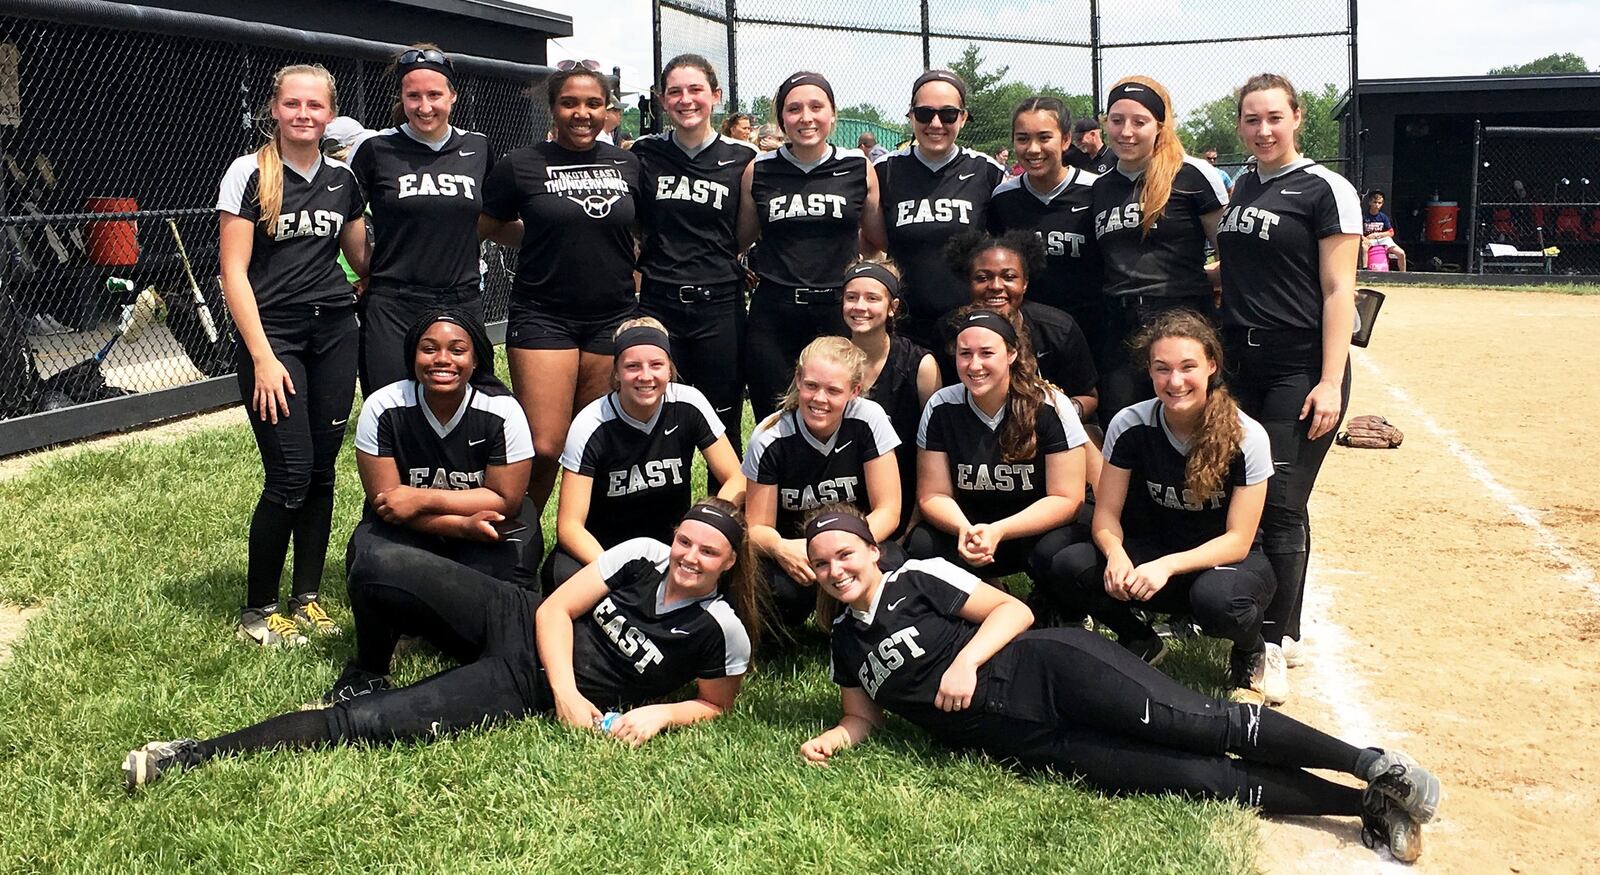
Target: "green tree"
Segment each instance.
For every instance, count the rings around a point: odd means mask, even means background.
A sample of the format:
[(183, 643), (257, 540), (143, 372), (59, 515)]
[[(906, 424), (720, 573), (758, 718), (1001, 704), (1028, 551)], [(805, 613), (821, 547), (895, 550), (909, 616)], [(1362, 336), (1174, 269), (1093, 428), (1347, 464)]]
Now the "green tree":
[(1058, 97), (1067, 105), (1074, 118), (1089, 115), (1092, 110), (1092, 99), (1089, 95), (1073, 94), (1048, 84), (1035, 86), (1022, 82), (1006, 80), (1010, 67), (1001, 66), (987, 72), (983, 68), (984, 62), (977, 45), (969, 44), (959, 57), (948, 63), (948, 69), (960, 76), (968, 85), (967, 105), (971, 116), (961, 137), (966, 146), (990, 154), (1010, 144), (1010, 123), (1013, 109), (1025, 99), (1036, 94)]
[[(1208, 102), (1189, 113), (1179, 126), (1180, 138), (1188, 154), (1199, 155), (1207, 148), (1216, 148), (1221, 162), (1242, 162), (1248, 154), (1237, 134), (1237, 106), (1233, 95), (1225, 95)], [(1297, 139), (1302, 155), (1320, 159), (1339, 157), (1340, 152), (1339, 124), (1332, 114), (1332, 108), (1339, 98), (1339, 91), (1333, 83), (1326, 83), (1319, 89), (1301, 89), (1298, 96), (1304, 120)]]
[(839, 118), (855, 119), (892, 128), (902, 128), (906, 125), (904, 119), (892, 119), (885, 117), (882, 111), (874, 105), (866, 103), (862, 103), (841, 108), (836, 113)]
[(1501, 76), (1505, 75), (1582, 73), (1589, 72), (1585, 59), (1574, 53), (1554, 53), (1525, 63), (1494, 68), (1488, 71), (1488, 75)]

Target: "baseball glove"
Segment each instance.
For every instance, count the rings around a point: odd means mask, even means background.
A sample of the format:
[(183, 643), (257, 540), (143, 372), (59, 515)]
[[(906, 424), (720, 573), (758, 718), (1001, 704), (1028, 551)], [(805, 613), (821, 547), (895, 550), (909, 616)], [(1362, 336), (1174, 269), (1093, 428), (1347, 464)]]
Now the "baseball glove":
[(1338, 435), (1336, 440), (1339, 445), (1356, 448), (1386, 449), (1399, 447), (1403, 441), (1404, 436), (1400, 429), (1390, 424), (1384, 417), (1376, 415), (1363, 415), (1351, 418), (1346, 424), (1346, 430)]

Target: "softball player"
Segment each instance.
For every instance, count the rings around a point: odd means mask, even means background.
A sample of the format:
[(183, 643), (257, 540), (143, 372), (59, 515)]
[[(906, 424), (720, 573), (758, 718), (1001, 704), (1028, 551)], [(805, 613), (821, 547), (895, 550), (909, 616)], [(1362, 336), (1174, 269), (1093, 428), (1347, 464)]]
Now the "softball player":
[(896, 331), (926, 349), (938, 343), (938, 324), (942, 318), (967, 302), (965, 285), (943, 269), (942, 251), (950, 238), (964, 229), (983, 228), (988, 220), (990, 195), (1006, 174), (1000, 164), (989, 156), (957, 145), (957, 138), (969, 118), (966, 106), (967, 86), (959, 76), (947, 70), (929, 70), (915, 80), (908, 114), (914, 143), (875, 161), (885, 239), (868, 239), (869, 246), (884, 250), (903, 270), (900, 312)]
[(543, 587), (547, 595), (606, 549), (636, 536), (668, 540), (673, 524), (690, 504), (690, 474), (696, 450), (704, 455), (712, 478), (722, 483), (722, 497), (737, 502), (745, 491), (738, 458), (711, 404), (697, 388), (673, 381), (675, 361), (667, 334), (658, 321), (645, 317), (624, 321), (615, 338), (613, 391), (585, 407), (575, 419), (560, 463), (564, 469), (557, 514), (557, 547), (544, 566)]
[(1014, 320), (992, 310), (969, 305), (954, 316), (964, 327), (955, 335), (956, 367), (962, 383), (938, 390), (924, 409), (918, 435), (918, 496), (923, 520), (907, 538), (907, 553), (914, 558), (943, 558), (993, 578), (1027, 570), (1037, 582), (1054, 556), (1074, 539), (1070, 526), (1085, 497), (1086, 434), (1066, 397), (1038, 376), (1029, 345)]
[(1036, 233), (1045, 250), (1044, 264), (1030, 279), (1031, 300), (1064, 310), (1075, 321), (1097, 355), (1105, 341), (1101, 269), (1095, 245), (1091, 192), (1097, 174), (1062, 164), (1072, 117), (1066, 105), (1052, 96), (1034, 96), (1020, 103), (1012, 115), (1012, 135), (1016, 153), (1025, 173), (1004, 179), (994, 191), (988, 227), (997, 235), (1013, 229)]
[(846, 502), (866, 513), (880, 541), (888, 538), (901, 523), (900, 492), (895, 451), (900, 442), (884, 410), (875, 402), (860, 397), (867, 356), (842, 337), (820, 337), (800, 352), (790, 387), (777, 412), (756, 427), (741, 469), (747, 482), (746, 506), (753, 545), (761, 560), (762, 576), (769, 584), (776, 622), (787, 628), (800, 626), (815, 608), (814, 581), (800, 537), (803, 514), (829, 502)]
[(1276, 473), (1269, 483), (1262, 521), (1262, 546), (1278, 580), (1277, 592), (1267, 610), (1265, 631), (1271, 649), (1279, 644), (1298, 661), (1301, 609), (1310, 544), (1307, 503), (1321, 465), (1332, 444), (1350, 394), (1349, 347), (1354, 311), (1355, 264), (1363, 227), (1357, 192), (1343, 177), (1300, 155), (1295, 136), (1303, 118), (1294, 87), (1283, 76), (1264, 74), (1250, 79), (1239, 92), (1238, 132), (1257, 160), (1241, 175), (1220, 224), (1217, 249), (1224, 262), (1222, 324), (1230, 371), (1229, 382), (1243, 410), (1261, 422), (1270, 441)]
[(740, 369), (745, 318), (743, 269), (738, 263), (737, 215), (741, 201), (739, 190), (746, 166), (758, 155), (754, 146), (742, 139), (716, 135), (711, 114), (722, 97), (714, 67), (702, 56), (689, 54), (672, 58), (663, 69), (660, 94), (674, 129), (638, 139), (631, 148), (641, 165), (643, 196), (639, 204), (642, 224), (639, 311), (660, 320), (673, 339), (673, 362), (683, 381), (703, 392), (721, 419), (723, 430), (737, 450), (741, 435), (743, 376)]
[(1154, 665), (1165, 656), (1165, 642), (1130, 609), (1136, 603), (1151, 611), (1192, 615), (1205, 633), (1233, 641), (1229, 673), (1234, 688), (1277, 705), (1284, 700), (1286, 683), (1281, 661), (1268, 660), (1261, 622), (1276, 585), (1271, 568), (1255, 542), (1273, 465), (1266, 433), (1258, 423), (1241, 412), (1222, 382), (1222, 353), (1216, 333), (1202, 317), (1190, 310), (1168, 310), (1158, 315), (1139, 341), (1157, 397), (1119, 411), (1107, 431), (1092, 528), (1094, 544), (1077, 544), (1055, 556), (1046, 584), (1067, 618), (1087, 614), (1115, 632), (1124, 647)]
[(374, 238), (370, 279), (361, 312), (361, 388), (366, 396), (391, 383), (412, 378), (401, 342), (418, 313), (445, 306), (457, 308), (482, 323), (484, 314), (480, 284), (478, 222), (484, 183), (495, 159), (487, 137), (451, 126), (450, 117), (457, 98), (452, 61), (434, 45), (422, 42), (400, 53), (394, 67), (404, 122), (360, 141), (349, 162), (370, 204)]
[[(750, 569), (740, 514), (731, 504), (712, 498), (693, 506), (678, 525), (671, 544), (636, 538), (608, 550), (540, 606), (537, 594), (493, 579), (453, 561), (413, 547), (376, 543), (358, 553), (351, 568), (358, 641), (356, 656), (324, 700), (327, 709), (294, 711), (213, 739), (152, 742), (130, 752), (122, 764), (130, 793), (174, 768), (195, 768), (218, 756), (279, 748), (307, 748), (360, 742), (378, 744), (421, 740), (548, 711), (572, 726), (599, 728), (604, 711), (622, 711), (603, 731), (635, 747), (663, 730), (717, 717), (733, 703), (749, 664), (753, 637)], [(402, 688), (392, 690), (386, 676), (399, 635), (420, 635), (462, 665)], [(695, 698), (647, 705), (692, 682)]]
[[(368, 270), (361, 190), (347, 165), (321, 156), (320, 140), (337, 110), (334, 78), (321, 66), (291, 65), (276, 71), (268, 107), (272, 133), (258, 152), (235, 159), (221, 181), (218, 201), (221, 273), (224, 296), (238, 334), (236, 374), (265, 470), (264, 485), (250, 524), (246, 601), (240, 616), (239, 636), (260, 645), (305, 644), (297, 622), (313, 632), (332, 633), (338, 629), (317, 601), (333, 512), (335, 464), (353, 401), (358, 353), (355, 294), (336, 262), (341, 251), (359, 276)], [(279, 582), (291, 538), (296, 546), (289, 617), (278, 612)]]
[(604, 393), (611, 366), (612, 337), (618, 324), (635, 310), (633, 227), (640, 190), (640, 167), (635, 155), (597, 140), (611, 95), (610, 81), (587, 66), (563, 64), (547, 83), (555, 140), (513, 151), (496, 164), (485, 185), (480, 232), (501, 244), (520, 247), (507, 325), (507, 345), (513, 387), (532, 427), (536, 454), (529, 495), (540, 512), (549, 496), (573, 412)]
[(896, 453), (901, 495), (900, 522), (893, 537), (898, 538), (907, 532), (916, 508), (916, 454), (912, 450), (923, 407), (940, 385), (937, 365), (931, 353), (899, 333), (899, 314), (903, 302), (897, 268), (891, 264), (863, 261), (850, 266), (843, 292), (843, 315), (852, 343), (867, 357), (863, 373), (864, 396), (884, 409), (904, 450)]
[(883, 235), (876, 173), (859, 150), (835, 148), (826, 142), (835, 122), (835, 101), (830, 83), (818, 73), (799, 72), (783, 80), (772, 104), (788, 142), (774, 151), (761, 154), (748, 165), (741, 182), (740, 239), (743, 246), (761, 238), (749, 261), (760, 282), (752, 294), (745, 346), (745, 374), (752, 409), (758, 421), (774, 412), (801, 348), (820, 335), (845, 335), (839, 311), (844, 272), (857, 253), (859, 236), (881, 241)]
[[(841, 692), (842, 717), (837, 725), (803, 743), (800, 753), (810, 762), (823, 764), (842, 749), (862, 742), (885, 724), (884, 711), (896, 713), (955, 749), (975, 749), (1028, 768), (1048, 767), (1080, 778), (1106, 793), (1166, 793), (1229, 800), (1274, 814), (1361, 816), (1364, 841), (1387, 844), (1398, 859), (1414, 860), (1421, 851), (1420, 825), (1434, 817), (1441, 796), (1438, 779), (1399, 752), (1355, 747), (1270, 709), (1207, 698), (1174, 682), (1097, 633), (1075, 628), (1028, 631), (1034, 617), (1025, 605), (947, 561), (911, 559), (889, 574), (880, 570), (874, 533), (850, 507), (830, 506), (813, 515), (805, 528), (808, 556), (824, 594), (843, 603), (831, 635), (831, 673)], [(1364, 790), (1346, 786), (1305, 771), (1312, 768), (1341, 771), (1367, 782)]]
[(1149, 380), (1129, 355), (1128, 341), (1159, 312), (1179, 306), (1207, 314), (1213, 311), (1214, 275), (1207, 272), (1205, 250), (1208, 241), (1215, 245), (1217, 224), (1229, 195), (1216, 167), (1185, 155), (1177, 134), (1177, 117), (1164, 87), (1147, 77), (1133, 76), (1116, 83), (1107, 97), (1107, 131), (1118, 160), (1116, 169), (1097, 178), (1092, 190), (1095, 237), (1102, 258), (1107, 309), (1106, 351), (1101, 358), (1102, 421), (1107, 421), (1128, 405), (1151, 397)]
[(356, 459), (366, 497), (362, 520), (352, 533), (346, 553), (347, 567), (372, 538), (419, 547), (465, 564), (496, 579), (511, 581), (526, 557), (526, 568), (536, 568), (543, 544), (534, 519), (532, 531), (511, 532), (526, 492), (533, 448), (526, 419), (511, 393), (494, 374), (494, 348), (481, 323), (467, 310), (441, 309), (427, 313), (410, 327), (396, 356), (410, 363), (413, 378), (388, 384), (364, 400), (356, 432)]

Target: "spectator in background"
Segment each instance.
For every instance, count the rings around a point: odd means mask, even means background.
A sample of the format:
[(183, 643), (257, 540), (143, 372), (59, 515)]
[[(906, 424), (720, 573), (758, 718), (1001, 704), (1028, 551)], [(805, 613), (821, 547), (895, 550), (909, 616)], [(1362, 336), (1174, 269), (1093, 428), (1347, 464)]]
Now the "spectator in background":
[(1022, 169), (1019, 162), (1012, 162), (1009, 148), (1003, 147), (994, 153), (994, 158), (1005, 170), (1008, 176), (1015, 176), (1022, 174)]
[(775, 150), (784, 144), (784, 136), (776, 124), (767, 123), (762, 125), (756, 130), (754, 141), (761, 152), (770, 152)]
[(887, 153), (886, 149), (878, 145), (874, 134), (870, 132), (864, 132), (858, 138), (857, 148), (865, 154), (869, 162), (874, 162)]
[(748, 113), (732, 113), (725, 118), (720, 130), (722, 135), (746, 142), (754, 142), (754, 118)]
[(1094, 117), (1080, 118), (1072, 124), (1071, 145), (1063, 154), (1063, 164), (1097, 174), (1104, 174), (1116, 165), (1116, 156), (1104, 142), (1099, 123)]
[(602, 124), (602, 132), (595, 138), (599, 141), (614, 145), (620, 145), (618, 139), (618, 129), (621, 122), (623, 110), (619, 99), (613, 96), (606, 107)]
[(1396, 242), (1394, 228), (1390, 219), (1383, 211), (1385, 196), (1381, 190), (1374, 189), (1366, 192), (1359, 265), (1365, 268), (1370, 247), (1376, 243), (1387, 247), (1388, 255), (1395, 260), (1398, 271), (1406, 271), (1406, 253)]
[(1218, 152), (1216, 148), (1209, 146), (1203, 150), (1203, 156), (1206, 161), (1214, 167), (1216, 167), (1224, 182), (1228, 191), (1231, 195), (1235, 182), (1231, 174), (1224, 170), (1218, 167)]

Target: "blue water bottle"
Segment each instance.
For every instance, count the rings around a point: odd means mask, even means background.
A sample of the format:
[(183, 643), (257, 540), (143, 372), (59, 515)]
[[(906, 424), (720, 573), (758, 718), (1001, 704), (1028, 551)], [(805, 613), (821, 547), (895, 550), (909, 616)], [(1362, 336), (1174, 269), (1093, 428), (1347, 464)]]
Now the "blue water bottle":
[(595, 728), (599, 731), (608, 735), (614, 723), (621, 715), (621, 712), (613, 711), (609, 711), (595, 719)]

